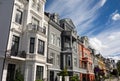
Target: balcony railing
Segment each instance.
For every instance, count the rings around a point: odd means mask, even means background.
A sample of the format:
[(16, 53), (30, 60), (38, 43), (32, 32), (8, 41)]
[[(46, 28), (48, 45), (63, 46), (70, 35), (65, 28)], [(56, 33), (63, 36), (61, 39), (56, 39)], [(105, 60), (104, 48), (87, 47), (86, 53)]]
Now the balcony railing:
[(63, 35), (67, 36), (71, 36), (76, 39), (77, 37), (77, 36), (76, 32), (70, 31), (63, 31)]
[(72, 48), (70, 47), (65, 47), (64, 46), (63, 51), (69, 52), (72, 52)]
[(31, 23), (28, 25), (28, 30), (31, 30), (40, 32), (44, 34), (46, 34), (46, 28), (44, 27), (45, 28), (38, 26), (40, 25), (35, 25)]
[(26, 52), (24, 51), (7, 51), (6, 53), (6, 57), (10, 57), (13, 56), (17, 57), (26, 58)]
[(53, 64), (53, 58), (48, 58), (47, 61), (47, 63)]

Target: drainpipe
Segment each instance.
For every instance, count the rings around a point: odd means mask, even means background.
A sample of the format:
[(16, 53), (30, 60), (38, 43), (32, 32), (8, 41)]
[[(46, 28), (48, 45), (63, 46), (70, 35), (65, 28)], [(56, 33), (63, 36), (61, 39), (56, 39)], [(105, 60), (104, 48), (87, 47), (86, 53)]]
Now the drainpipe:
[[(49, 32), (49, 28), (50, 26), (49, 25), (50, 21), (50, 17), (47, 18), (49, 18), (48, 22), (48, 26), (47, 35), (48, 36), (47, 39), (47, 63), (48, 61), (48, 49), (49, 45), (48, 47), (49, 43), (49, 34), (50, 36)], [(47, 81), (49, 81), (50, 70), (49, 72), (48, 68), (48, 64), (47, 67)]]

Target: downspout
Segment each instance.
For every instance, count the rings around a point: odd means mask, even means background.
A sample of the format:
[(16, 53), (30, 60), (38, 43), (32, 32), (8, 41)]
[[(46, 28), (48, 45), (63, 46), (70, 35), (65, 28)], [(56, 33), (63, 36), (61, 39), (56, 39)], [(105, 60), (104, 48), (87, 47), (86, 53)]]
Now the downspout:
[[(48, 51), (49, 39), (49, 25), (50, 19), (49, 17), (48, 24), (48, 28), (47, 32), (48, 30), (47, 37), (47, 63), (48, 61)], [(48, 69), (48, 64), (47, 67), (47, 81), (49, 81), (49, 77), (50, 73)]]

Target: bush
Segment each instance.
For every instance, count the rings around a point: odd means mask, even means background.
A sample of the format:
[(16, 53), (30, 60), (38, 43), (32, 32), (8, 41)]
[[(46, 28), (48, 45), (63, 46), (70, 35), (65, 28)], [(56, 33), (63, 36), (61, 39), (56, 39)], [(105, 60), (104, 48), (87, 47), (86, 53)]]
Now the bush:
[(15, 79), (14, 81), (24, 81), (24, 79), (23, 75), (22, 75), (20, 70), (16, 70)]
[(38, 81), (44, 81), (40, 79), (37, 79), (39, 80), (35, 80)]
[(66, 67), (65, 69), (61, 71), (58, 75), (61, 76), (68, 76), (68, 72)]
[(70, 77), (70, 81), (80, 81), (78, 76), (77, 75), (73, 75), (75, 76)]

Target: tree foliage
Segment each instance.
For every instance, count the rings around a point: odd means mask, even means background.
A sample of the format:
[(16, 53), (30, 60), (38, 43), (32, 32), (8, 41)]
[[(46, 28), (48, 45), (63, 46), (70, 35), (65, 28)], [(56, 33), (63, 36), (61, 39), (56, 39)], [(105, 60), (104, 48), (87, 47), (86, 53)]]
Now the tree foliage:
[(44, 81), (39, 79), (37, 80), (35, 81)]
[(112, 69), (114, 70), (110, 73), (113, 75), (118, 75), (118, 73), (117, 69)]
[(23, 75), (22, 75), (20, 70), (16, 70), (15, 79), (14, 81), (24, 81), (24, 79)]
[(75, 75), (71, 77), (70, 76), (70, 81), (80, 81), (79, 78), (79, 76)]
[(67, 68), (64, 68), (59, 74), (59, 76), (68, 76), (68, 73)]
[(120, 60), (119, 60), (116, 65), (117, 65), (117, 69), (119, 73), (120, 76)]

